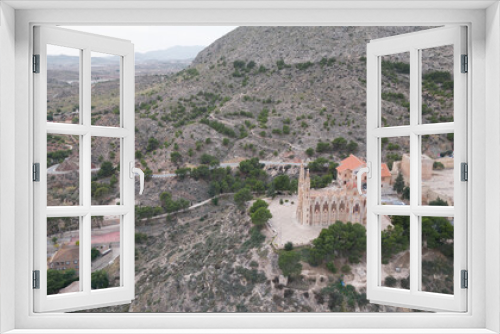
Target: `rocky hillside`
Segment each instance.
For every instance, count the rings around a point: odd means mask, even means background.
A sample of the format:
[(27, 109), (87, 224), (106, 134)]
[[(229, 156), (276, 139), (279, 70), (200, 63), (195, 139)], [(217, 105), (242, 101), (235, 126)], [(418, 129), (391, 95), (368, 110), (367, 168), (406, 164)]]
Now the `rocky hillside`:
[[(145, 164), (155, 173), (167, 170), (171, 171), (183, 165), (198, 164), (201, 153), (208, 153), (224, 161), (245, 157), (258, 156), (262, 159), (278, 159), (287, 161), (307, 158), (305, 151), (309, 148), (315, 149), (319, 141), (328, 142), (341, 136), (350, 147), (340, 146), (317, 152), (338, 159), (350, 153), (365, 156), (366, 84), (366, 44), (368, 40), (415, 31), (419, 28), (396, 27), (241, 27), (224, 36), (202, 51), (188, 69), (166, 77), (150, 77), (147, 85), (139, 84), (143, 88), (136, 97), (137, 129), (137, 149), (141, 152)], [(403, 119), (408, 119), (409, 93), (409, 73), (404, 55), (388, 58), (383, 73), (387, 94), (383, 96), (387, 112), (384, 116), (387, 125), (404, 124)], [(443, 115), (449, 118), (452, 108), (450, 104), (452, 91), (443, 89), (443, 78), (436, 79), (426, 97), (424, 111), (431, 121), (443, 121)], [(428, 71), (436, 71), (450, 67), (449, 53), (437, 50), (429, 57), (436, 66)], [(170, 161), (170, 154), (176, 150), (182, 155), (175, 164)]]

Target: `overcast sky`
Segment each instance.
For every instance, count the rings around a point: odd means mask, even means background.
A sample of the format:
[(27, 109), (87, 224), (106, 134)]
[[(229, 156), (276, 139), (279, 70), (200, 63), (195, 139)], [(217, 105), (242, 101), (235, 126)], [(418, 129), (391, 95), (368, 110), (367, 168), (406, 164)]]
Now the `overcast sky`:
[[(231, 26), (163, 26), (159, 27), (151, 26), (124, 26), (120, 27), (114, 26), (95, 26), (91, 27), (87, 26), (67, 26), (66, 28), (102, 35), (129, 40), (135, 45), (135, 52), (143, 52), (166, 49), (170, 47), (178, 45), (185, 46), (192, 46), (196, 45), (207, 46), (219, 38), (237, 27)], [(49, 54), (69, 54), (62, 48), (55, 48), (53, 47), (48, 50)]]

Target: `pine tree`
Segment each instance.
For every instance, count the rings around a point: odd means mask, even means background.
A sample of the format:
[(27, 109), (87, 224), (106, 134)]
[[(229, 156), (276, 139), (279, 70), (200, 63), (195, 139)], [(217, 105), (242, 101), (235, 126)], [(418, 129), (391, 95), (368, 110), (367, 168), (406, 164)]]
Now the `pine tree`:
[(403, 177), (401, 173), (399, 173), (395, 181), (393, 188), (398, 194), (401, 194), (403, 192), (405, 185)]

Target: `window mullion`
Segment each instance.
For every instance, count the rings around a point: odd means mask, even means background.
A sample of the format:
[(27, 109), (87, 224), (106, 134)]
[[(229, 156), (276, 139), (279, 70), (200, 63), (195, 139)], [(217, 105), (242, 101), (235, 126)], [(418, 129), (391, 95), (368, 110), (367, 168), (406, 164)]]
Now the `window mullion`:
[(413, 131), (418, 124), (419, 118), (419, 78), (420, 69), (419, 52), (415, 47), (410, 50), (410, 126), (412, 130), (410, 134), (410, 205), (412, 213), (410, 215), (410, 290), (413, 294), (418, 291), (418, 277), (420, 277), (419, 268), (420, 257), (418, 255), (419, 248), (418, 241), (418, 216), (415, 215), (414, 211), (419, 203), (420, 191), (419, 169), (420, 170), (419, 136)]
[(81, 245), (82, 258), (81, 273), (83, 292), (90, 294), (91, 288), (91, 217), (90, 209), (91, 203), (91, 135), (90, 131), (91, 121), (91, 52), (89, 48), (83, 49), (82, 65), (82, 109), (81, 113), (82, 117), (82, 124), (86, 127), (87, 131), (82, 137), (82, 154), (81, 165), (83, 187), (83, 205), (86, 210), (86, 215), (83, 217)]

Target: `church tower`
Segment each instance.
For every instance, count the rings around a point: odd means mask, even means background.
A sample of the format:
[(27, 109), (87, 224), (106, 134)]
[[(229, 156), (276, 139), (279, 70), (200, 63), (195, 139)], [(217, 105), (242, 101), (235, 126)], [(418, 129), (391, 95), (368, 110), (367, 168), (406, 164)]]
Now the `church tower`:
[(298, 199), (296, 215), (297, 219), (300, 223), (302, 223), (303, 215), (303, 195), (304, 175), (304, 168), (303, 163), (301, 163), (300, 168), (300, 170), (298, 182)]
[(311, 225), (312, 213), (310, 202), (310, 180), (309, 169), (308, 169), (305, 176), (303, 184), (303, 192), (302, 197), (303, 207), (302, 211), (303, 211), (301, 223), (307, 225)]

